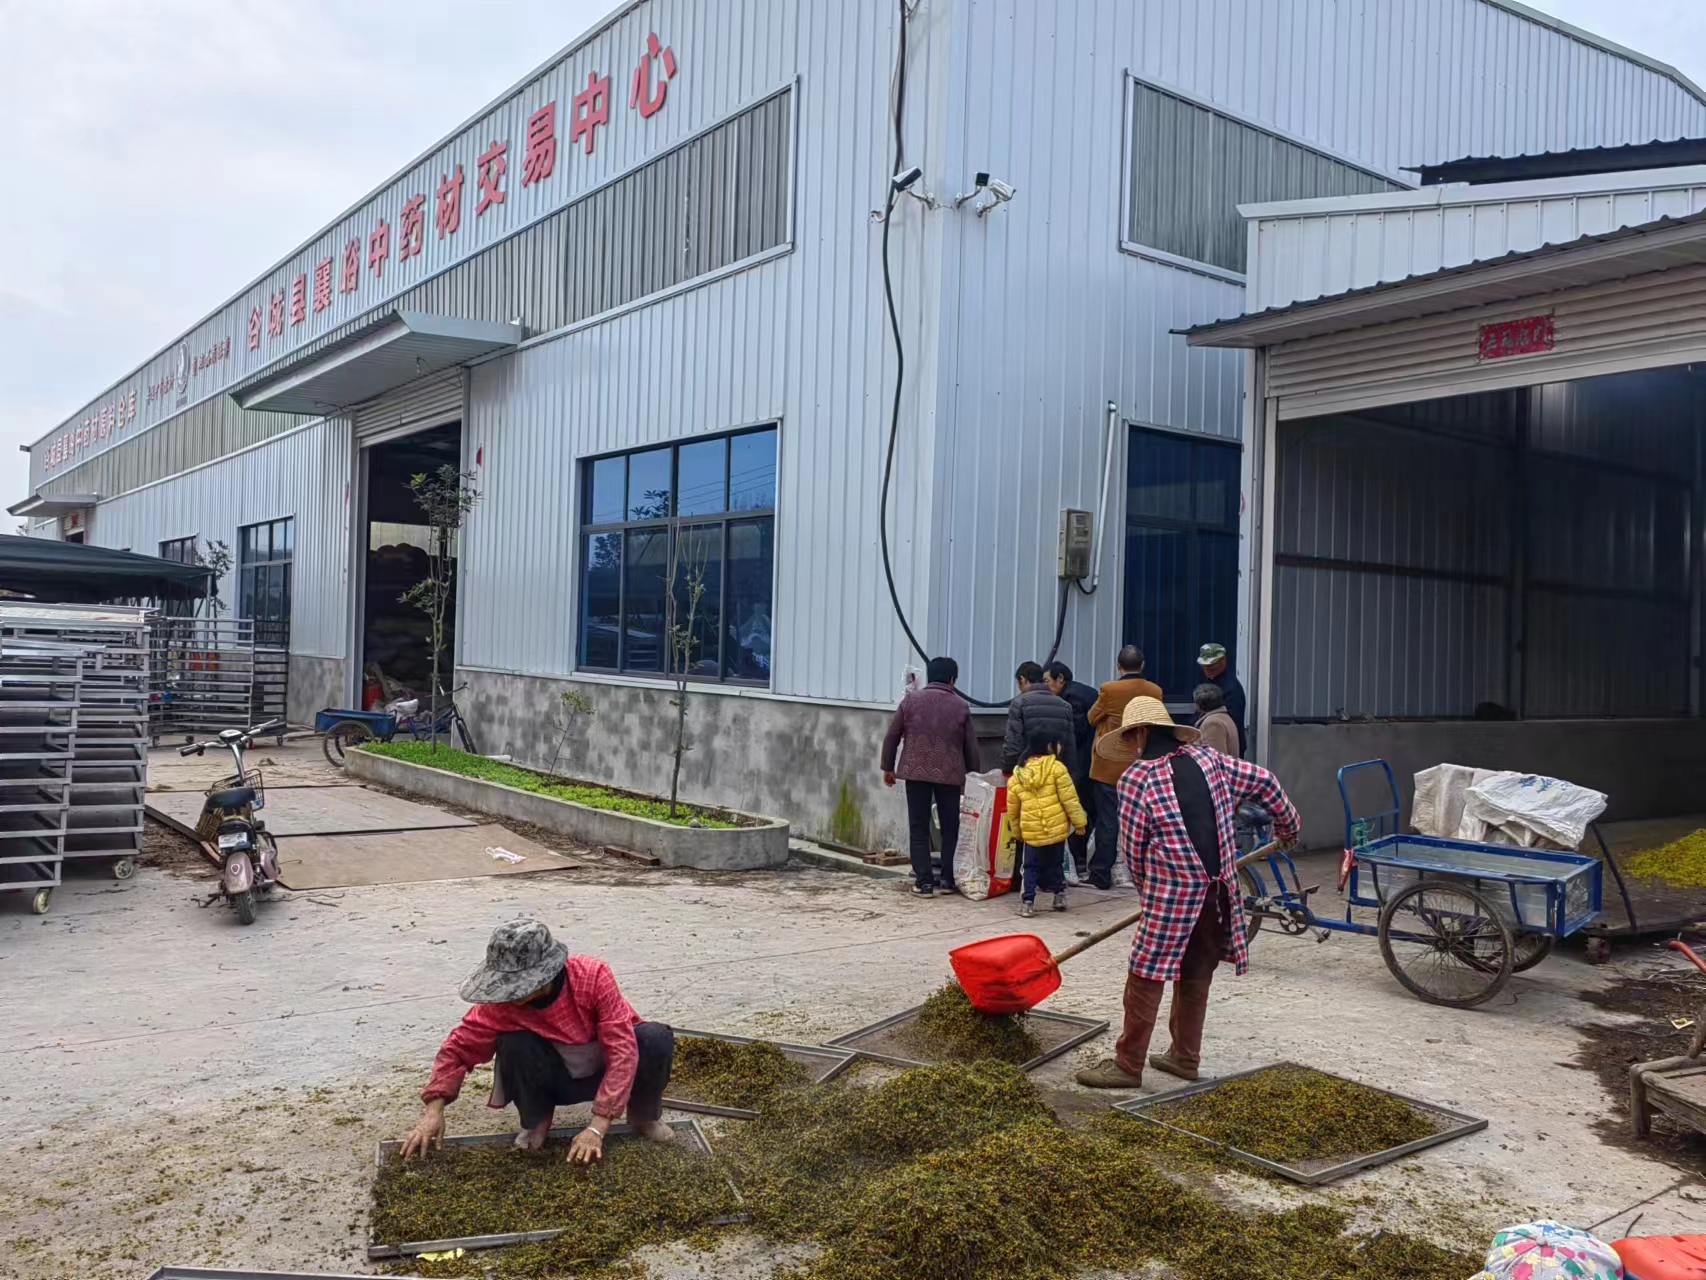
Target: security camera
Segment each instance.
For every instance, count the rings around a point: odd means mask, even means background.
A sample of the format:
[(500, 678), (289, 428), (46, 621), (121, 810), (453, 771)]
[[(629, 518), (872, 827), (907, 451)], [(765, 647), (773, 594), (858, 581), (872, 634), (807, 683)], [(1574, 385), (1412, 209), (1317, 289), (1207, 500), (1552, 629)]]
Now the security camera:
[(951, 206), (956, 210), (968, 201), (973, 199), (987, 187), (990, 181), (990, 174), (985, 171), (980, 171), (975, 174), (974, 183), (972, 190), (956, 195)]
[(990, 198), (989, 203), (981, 204), (976, 209), (977, 217), (982, 218), (1002, 204), (1013, 199), (1017, 190), (1011, 185), (999, 179), (991, 179), (984, 185)]
[(922, 177), (922, 169), (916, 165), (892, 176), (891, 183), (892, 188), (898, 193), (907, 191), (911, 187)]

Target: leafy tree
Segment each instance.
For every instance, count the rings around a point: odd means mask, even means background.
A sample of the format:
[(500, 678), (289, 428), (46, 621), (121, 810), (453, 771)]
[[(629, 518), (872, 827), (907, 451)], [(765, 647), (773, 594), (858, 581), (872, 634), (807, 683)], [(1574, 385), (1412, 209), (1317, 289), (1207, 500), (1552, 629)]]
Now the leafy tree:
[(415, 606), (427, 614), (430, 621), (431, 667), (431, 749), (437, 752), (440, 702), (442, 687), (440, 672), (445, 643), (446, 614), (453, 596), (455, 567), (454, 541), (480, 495), (474, 484), (475, 472), (461, 472), (446, 463), (433, 472), (411, 475), (408, 486), (432, 533), (433, 546), (429, 562), (429, 576), (403, 594), (399, 602)]
[(212, 571), (212, 576), (205, 602), (212, 619), (216, 621), (228, 607), (219, 594), (220, 586), (233, 565), (233, 556), (229, 545), (223, 541), (215, 540), (206, 543), (205, 551), (197, 547), (194, 554), (196, 564)]

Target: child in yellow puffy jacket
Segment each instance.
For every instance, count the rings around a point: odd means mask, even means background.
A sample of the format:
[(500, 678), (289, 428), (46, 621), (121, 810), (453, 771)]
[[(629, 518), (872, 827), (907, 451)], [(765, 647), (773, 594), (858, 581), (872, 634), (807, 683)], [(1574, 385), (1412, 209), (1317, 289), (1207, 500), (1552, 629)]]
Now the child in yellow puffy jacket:
[(1008, 821), (1024, 846), (1021, 917), (1034, 917), (1037, 887), (1053, 893), (1053, 910), (1066, 910), (1064, 863), (1068, 835), (1084, 832), (1088, 821), (1066, 764), (1059, 757), (1063, 747), (1046, 728), (1031, 732), (1025, 758), (1008, 780)]

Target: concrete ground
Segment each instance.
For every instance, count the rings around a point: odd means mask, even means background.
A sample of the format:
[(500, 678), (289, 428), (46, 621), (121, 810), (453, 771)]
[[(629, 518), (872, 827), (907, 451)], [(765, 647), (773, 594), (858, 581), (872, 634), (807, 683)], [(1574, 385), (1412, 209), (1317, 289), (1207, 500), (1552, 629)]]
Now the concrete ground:
[[(1013, 927), (1012, 901), (913, 900), (901, 884), (814, 870), (712, 875), (598, 866), (544, 875), (305, 892), (268, 906), (248, 929), (222, 907), (197, 905), (211, 887), (191, 862), (120, 883), (92, 876), (65, 884), (45, 918), (0, 897), (0, 1275), (142, 1277), (163, 1263), (360, 1272), (374, 1144), (404, 1131), (437, 1043), (463, 1009), (454, 992), (496, 923), (523, 913), (546, 919), (574, 948), (605, 956), (641, 1012), (684, 1026), (811, 1041), (853, 1029), (915, 1003), (947, 979), (949, 947)], [(1217, 982), (1207, 1037), (1208, 1068), (1225, 1073), (1284, 1059), (1316, 1065), (1491, 1119), (1487, 1131), (1345, 1183), (1333, 1193), (1365, 1223), (1410, 1228), (1478, 1251), (1497, 1226), (1542, 1215), (1613, 1232), (1640, 1212), (1643, 1234), (1701, 1229), (1706, 1191), (1696, 1177), (1595, 1136), (1611, 1102), (1591, 1073), (1569, 1065), (1582, 1041), (1571, 1025), (1604, 1017), (1578, 998), (1618, 977), (1671, 967), (1668, 953), (1628, 947), (1607, 970), (1561, 955), (1514, 981), (1491, 1006), (1464, 1013), (1418, 1003), (1386, 973), (1372, 939), (1288, 939), (1263, 931), (1250, 975)], [(1113, 941), (1072, 961), (1050, 1008), (1118, 1020), (1126, 949)], [(1068, 914), (1039, 916), (1033, 928), (1055, 947), (1130, 910), (1130, 895), (1077, 891)], [(483, 1111), (477, 1078), (451, 1113), (452, 1133), (512, 1127), (512, 1117)], [(1043, 1081), (1065, 1087), (1075, 1067), (1112, 1051), (1106, 1036), (1042, 1070)], [(709, 1262), (715, 1272), (762, 1276), (771, 1269), (751, 1253)], [(1232, 1175), (1223, 1182), (1236, 1193), (1272, 1201), (1292, 1194)], [(658, 1275), (692, 1264), (679, 1249), (659, 1252)]]

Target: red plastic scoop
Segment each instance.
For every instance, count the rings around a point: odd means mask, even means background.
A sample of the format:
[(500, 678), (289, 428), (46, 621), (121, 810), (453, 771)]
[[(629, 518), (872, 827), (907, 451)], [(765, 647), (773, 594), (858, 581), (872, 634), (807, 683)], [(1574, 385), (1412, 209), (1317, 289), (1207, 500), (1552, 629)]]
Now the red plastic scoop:
[(950, 965), (971, 1004), (981, 1012), (992, 1015), (1008, 1015), (1026, 1012), (1060, 987), (1059, 964), (1138, 922), (1143, 914), (1140, 910), (1052, 955), (1042, 939), (1033, 934), (1011, 934), (971, 943), (949, 952)]

